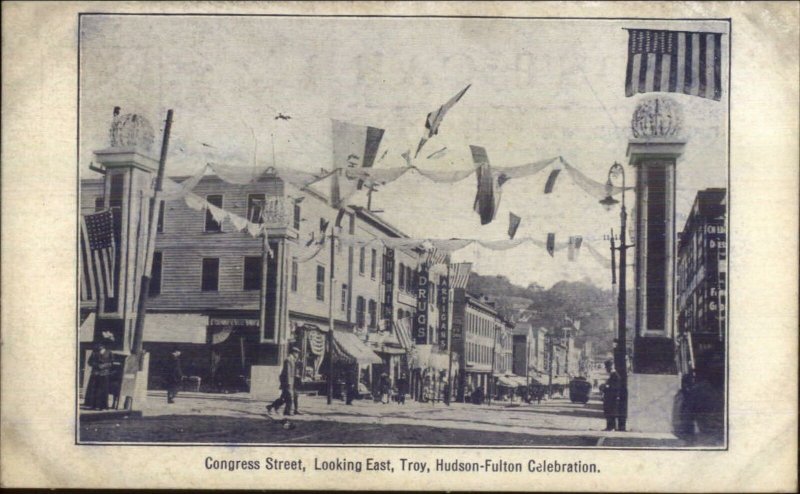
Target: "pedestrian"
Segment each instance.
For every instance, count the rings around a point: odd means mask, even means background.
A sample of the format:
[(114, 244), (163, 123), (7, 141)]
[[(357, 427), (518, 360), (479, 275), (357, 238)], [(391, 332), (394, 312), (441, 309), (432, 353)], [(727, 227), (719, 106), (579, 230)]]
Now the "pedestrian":
[[(282, 370), (279, 378), (281, 394), (279, 398), (266, 406), (267, 412), (271, 413), (273, 409), (278, 409), (280, 406), (285, 404), (284, 412), (284, 416), (295, 415), (299, 414), (298, 408), (297, 379), (296, 368), (297, 370), (297, 361), (301, 351), (296, 347), (292, 347), (286, 359), (284, 360)], [(292, 405), (294, 405), (294, 410), (292, 413)]]
[(176, 348), (174, 348), (170, 355), (168, 366), (167, 387), (167, 399), (169, 404), (175, 403), (173, 402), (178, 393), (178, 389), (183, 380), (184, 376), (182, 371), (180, 358), (181, 352)]
[(92, 409), (103, 410), (108, 409), (108, 398), (110, 391), (110, 381), (113, 362), (113, 357), (108, 347), (108, 341), (114, 341), (112, 337), (99, 341), (95, 344), (95, 348), (89, 358), (88, 363), (91, 367), (91, 373), (87, 389), (84, 405)]
[(606, 422), (606, 426), (605, 431), (625, 431), (626, 426), (620, 401), (622, 396), (622, 384), (620, 376), (614, 368), (613, 360), (608, 360), (604, 363), (606, 371), (609, 375), (605, 384), (601, 385), (601, 390), (603, 393), (603, 409)]
[(357, 379), (356, 372), (351, 369), (351, 370), (346, 373), (346, 380), (345, 384), (346, 388), (345, 392), (346, 396), (346, 405), (352, 405), (352, 400), (356, 397), (357, 385)]
[(381, 404), (388, 404), (389, 402), (390, 384), (388, 375), (385, 373), (381, 373), (380, 381), (379, 388), (380, 386)]
[(398, 394), (397, 396), (398, 400), (398, 404), (403, 405), (405, 404), (405, 397), (409, 390), (409, 385), (408, 380), (405, 374), (401, 374), (401, 377), (397, 381), (397, 386)]

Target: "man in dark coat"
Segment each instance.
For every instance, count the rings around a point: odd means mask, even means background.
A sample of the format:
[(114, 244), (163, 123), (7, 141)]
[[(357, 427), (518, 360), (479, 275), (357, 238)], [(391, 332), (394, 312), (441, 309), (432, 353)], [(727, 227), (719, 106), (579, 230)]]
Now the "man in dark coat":
[(180, 357), (181, 353), (178, 349), (174, 349), (171, 353), (168, 363), (167, 386), (167, 395), (168, 403), (174, 403), (174, 400), (178, 393), (178, 389), (183, 380), (184, 376), (181, 366)]
[(405, 397), (409, 390), (409, 385), (408, 380), (405, 374), (402, 374), (400, 378), (396, 382), (398, 391), (397, 400), (398, 404), (405, 405)]
[(87, 389), (85, 401), (85, 405), (92, 409), (104, 410), (108, 408), (108, 398), (110, 391), (110, 383), (113, 361), (113, 357), (109, 349), (108, 350), (106, 341), (101, 341), (96, 343), (95, 348), (89, 358), (88, 363), (91, 367), (91, 373)]
[(287, 357), (284, 361), (281, 373), (279, 378), (281, 393), (280, 397), (266, 407), (268, 413), (271, 413), (273, 409), (278, 409), (281, 405), (285, 404), (284, 415), (288, 416), (292, 414), (292, 405), (294, 405), (294, 415), (298, 414), (298, 397), (296, 383), (297, 385), (297, 361), (301, 351), (296, 347), (292, 347)]
[(605, 384), (601, 385), (601, 390), (603, 393), (603, 408), (606, 421), (606, 426), (605, 431), (611, 431), (616, 430), (621, 431), (625, 431), (625, 418), (620, 404), (623, 392), (621, 378), (614, 368), (612, 359), (605, 362), (605, 367), (609, 377)]

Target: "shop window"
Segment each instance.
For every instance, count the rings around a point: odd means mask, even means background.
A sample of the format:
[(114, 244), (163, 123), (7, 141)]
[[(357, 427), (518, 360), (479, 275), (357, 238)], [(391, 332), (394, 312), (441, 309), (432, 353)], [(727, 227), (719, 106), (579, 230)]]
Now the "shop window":
[(149, 296), (155, 296), (161, 294), (162, 265), (162, 251), (155, 251), (153, 254), (151, 278), (150, 277)]
[(263, 210), (265, 202), (265, 194), (249, 194), (247, 202), (247, 218), (250, 222), (259, 224), (263, 223)]
[(358, 295), (356, 303), (356, 323), (357, 327), (361, 328), (365, 327), (365, 312), (366, 308), (365, 299)]
[[(222, 232), (222, 225), (214, 219), (211, 213), (210, 208), (207, 208), (205, 218), (205, 232)], [(219, 208), (222, 208), (223, 202), (223, 196), (218, 194), (213, 195), (206, 195), (206, 201), (210, 204)]]
[(320, 301), (324, 301), (325, 297), (325, 267), (321, 266), (317, 266), (316, 291), (316, 298)]
[(292, 292), (297, 292), (298, 288), (298, 272), (299, 266), (296, 258), (293, 258), (291, 264), (291, 281), (290, 283)]
[(202, 291), (218, 291), (219, 273), (219, 258), (202, 258), (202, 282), (201, 287)]
[(244, 262), (243, 285), (243, 290), (260, 290), (262, 283), (262, 261), (261, 257), (245, 257)]
[(369, 327), (374, 330), (377, 326), (377, 304), (375, 300), (369, 300), (368, 311), (369, 309)]

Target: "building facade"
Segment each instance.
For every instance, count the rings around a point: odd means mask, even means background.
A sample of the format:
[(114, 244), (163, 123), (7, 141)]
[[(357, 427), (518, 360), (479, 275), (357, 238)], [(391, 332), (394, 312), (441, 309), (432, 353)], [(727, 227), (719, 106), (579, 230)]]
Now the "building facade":
[[(701, 368), (701, 372), (720, 372), (720, 367), (724, 367), (724, 352), (726, 336), (727, 250), (726, 227), (726, 188), (714, 188), (698, 192), (678, 244), (676, 285), (677, 289), (677, 341), (679, 369), (682, 375), (689, 375)], [(717, 366), (716, 370), (708, 368)]]

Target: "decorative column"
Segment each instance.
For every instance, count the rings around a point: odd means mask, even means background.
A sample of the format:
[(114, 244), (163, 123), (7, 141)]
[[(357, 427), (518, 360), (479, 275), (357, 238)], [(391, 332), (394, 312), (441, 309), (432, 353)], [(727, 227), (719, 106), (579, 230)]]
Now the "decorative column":
[(115, 115), (110, 131), (110, 147), (94, 152), (97, 161), (104, 171), (104, 207), (111, 210), (113, 217), (113, 231), (115, 247), (115, 258), (113, 274), (114, 297), (98, 301), (94, 341), (101, 339), (104, 332), (113, 336), (112, 349), (127, 354), (132, 350), (140, 284), (143, 273), (147, 243), (149, 209), (158, 162), (151, 154), (154, 137), (153, 127), (143, 116), (134, 114)]

